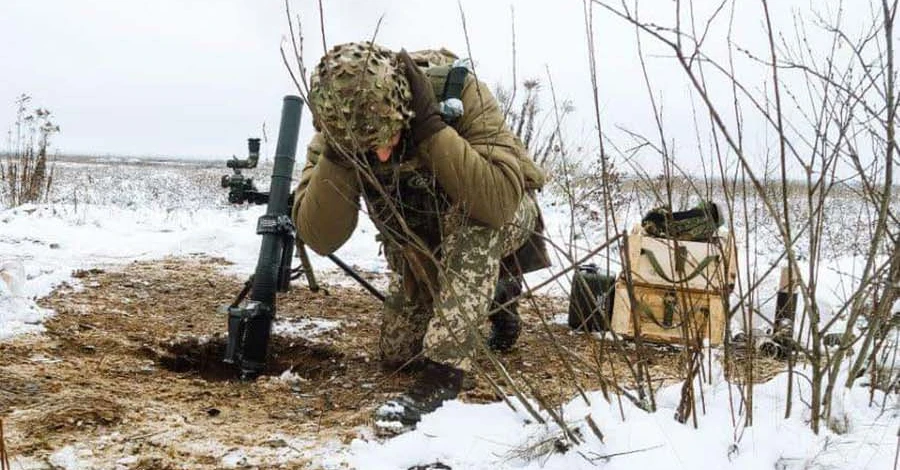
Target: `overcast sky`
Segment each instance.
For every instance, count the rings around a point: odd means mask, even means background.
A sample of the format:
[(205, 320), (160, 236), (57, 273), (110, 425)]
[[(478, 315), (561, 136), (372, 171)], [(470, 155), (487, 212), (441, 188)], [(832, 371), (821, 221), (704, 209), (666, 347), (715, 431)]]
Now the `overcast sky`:
[[(53, 140), (60, 153), (174, 156), (204, 158), (245, 154), (245, 138), (259, 135), (263, 122), (269, 130), (269, 149), (273, 149), (282, 95), (296, 93), (282, 62), (278, 49), (288, 32), (283, 0), (165, 0), (143, 1), (103, 0), (58, 0), (24, 1), (3, 0), (0, 29), (0, 129), (7, 131), (15, 118), (14, 99), (23, 92), (33, 96), (34, 104), (50, 108), (63, 131)], [(547, 70), (551, 73), (558, 98), (574, 101), (577, 110), (568, 132), (589, 141), (594, 121), (583, 2), (579, 0), (460, 0), (479, 77), (490, 84), (512, 82), (513, 58), (512, 31), (514, 3), (517, 78), (536, 77), (547, 83)], [(324, 0), (325, 35), (328, 45), (371, 38), (380, 17), (382, 22), (376, 41), (393, 49), (448, 48), (464, 56), (469, 55), (458, 3), (454, 1), (370, 0)], [(595, 11), (594, 23), (603, 125), (653, 130), (647, 94), (637, 59), (634, 30), (605, 12)], [(676, 123), (692, 121), (692, 110), (685, 98), (689, 89), (670, 60), (648, 46), (654, 92), (665, 100), (667, 116)], [(291, 1), (292, 10), (303, 22), (307, 65), (315, 65), (323, 51), (316, 1)], [(764, 44), (759, 2), (737, 2), (746, 10), (738, 13), (735, 37), (750, 50)], [(650, 0), (641, 3), (649, 13), (671, 18), (674, 1)], [(308, 114), (304, 116), (301, 140), (308, 137), (312, 126)], [(805, 0), (791, 0), (772, 7), (788, 9), (787, 3), (809, 6)], [(712, 0), (696, 2), (707, 10), (720, 3)], [(712, 42), (722, 41), (725, 22)]]
[[(244, 151), (244, 138), (259, 133), (264, 121), (269, 129), (276, 129), (282, 95), (295, 92), (278, 51), (287, 30), (283, 0), (191, 0), (122, 1), (118, 0), (63, 0), (19, 1), (5, 0), (0, 21), (0, 58), (3, 64), (0, 79), (0, 129), (7, 130), (15, 118), (14, 99), (23, 92), (33, 96), (34, 104), (51, 108), (63, 131), (54, 139), (60, 152), (101, 154), (215, 156)], [(411, 50), (444, 46), (464, 54), (465, 44), (458, 5), (452, 1), (325, 1), (326, 39), (329, 45), (372, 37), (379, 18), (383, 18), (377, 41), (391, 48)], [(581, 1), (560, 1), (548, 12), (548, 2), (521, 2), (516, 8), (521, 74), (543, 75), (544, 64), (560, 69), (560, 82), (585, 83), (587, 75), (582, 7)], [(511, 13), (509, 2), (463, 1), (473, 53), (489, 83), (512, 79)], [(292, 8), (305, 26), (307, 63), (315, 64), (322, 53), (318, 8), (315, 1), (292, 1)], [(562, 70), (578, 79), (564, 80)], [(308, 134), (308, 115), (303, 124)]]

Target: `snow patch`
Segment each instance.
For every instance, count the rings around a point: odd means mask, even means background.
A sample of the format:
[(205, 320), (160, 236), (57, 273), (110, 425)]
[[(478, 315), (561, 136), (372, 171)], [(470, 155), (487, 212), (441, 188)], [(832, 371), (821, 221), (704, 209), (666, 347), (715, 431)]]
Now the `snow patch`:
[(279, 336), (312, 340), (328, 332), (336, 330), (341, 326), (341, 322), (337, 320), (333, 320), (317, 318), (306, 318), (296, 319), (288, 318), (286, 319), (277, 319), (273, 325), (273, 333)]
[(21, 296), (4, 295), (0, 292), (0, 341), (17, 335), (29, 333), (38, 333), (44, 330), (42, 322), (54, 312), (40, 307), (31, 299)]

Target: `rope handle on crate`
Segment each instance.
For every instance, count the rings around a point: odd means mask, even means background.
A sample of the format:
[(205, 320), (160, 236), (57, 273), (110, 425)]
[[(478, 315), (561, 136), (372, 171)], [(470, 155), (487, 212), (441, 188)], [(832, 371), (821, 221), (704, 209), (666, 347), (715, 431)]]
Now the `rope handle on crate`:
[[(682, 320), (678, 324), (673, 324), (674, 316), (669, 314), (668, 312), (664, 312), (664, 318), (663, 322), (658, 321), (654, 313), (650, 308), (650, 307), (643, 302), (637, 301), (636, 307), (640, 314), (644, 318), (658, 327), (664, 330), (679, 328), (682, 326), (683, 320), (683, 316), (681, 316)], [(663, 308), (667, 310), (668, 304)]]
[(642, 248), (640, 252), (642, 255), (646, 255), (650, 262), (651, 266), (657, 275), (666, 281), (673, 284), (686, 283), (690, 281), (702, 273), (709, 264), (715, 261), (718, 262), (719, 258), (717, 254), (708, 256), (703, 259), (690, 274), (681, 279), (672, 279), (666, 275), (660, 264), (652, 251)]
[[(689, 315), (679, 315), (680, 321), (677, 323), (673, 323), (675, 310), (676, 307), (673, 301), (664, 301), (663, 322), (658, 321), (655, 315), (648, 305), (638, 300), (636, 302), (636, 309), (640, 312), (641, 316), (661, 329), (666, 330), (681, 328), (685, 320)], [(705, 317), (709, 317), (709, 309), (702, 307), (698, 308), (691, 308), (691, 313), (698, 311), (702, 313)]]

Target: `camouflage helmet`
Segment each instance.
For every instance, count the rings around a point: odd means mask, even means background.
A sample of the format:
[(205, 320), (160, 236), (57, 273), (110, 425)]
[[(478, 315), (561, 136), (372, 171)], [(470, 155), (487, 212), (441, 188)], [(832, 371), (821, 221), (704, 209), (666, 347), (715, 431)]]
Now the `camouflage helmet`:
[(413, 114), (409, 107), (411, 96), (410, 88), (396, 54), (390, 50), (370, 42), (339, 44), (325, 54), (312, 74), (309, 95), (309, 99), (314, 118), (314, 125), (336, 149), (346, 153), (360, 153), (388, 143), (394, 135), (406, 128)]

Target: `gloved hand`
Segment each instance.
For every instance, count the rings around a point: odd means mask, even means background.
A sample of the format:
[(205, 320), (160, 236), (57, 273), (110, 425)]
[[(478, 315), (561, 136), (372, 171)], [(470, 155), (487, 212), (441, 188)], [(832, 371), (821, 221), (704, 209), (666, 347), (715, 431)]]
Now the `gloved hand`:
[(405, 74), (410, 86), (412, 96), (410, 107), (414, 114), (410, 124), (411, 138), (414, 145), (418, 145), (425, 140), (447, 127), (440, 114), (438, 106), (434, 96), (432, 87), (424, 72), (419, 69), (405, 50), (401, 50), (398, 55), (404, 66)]

